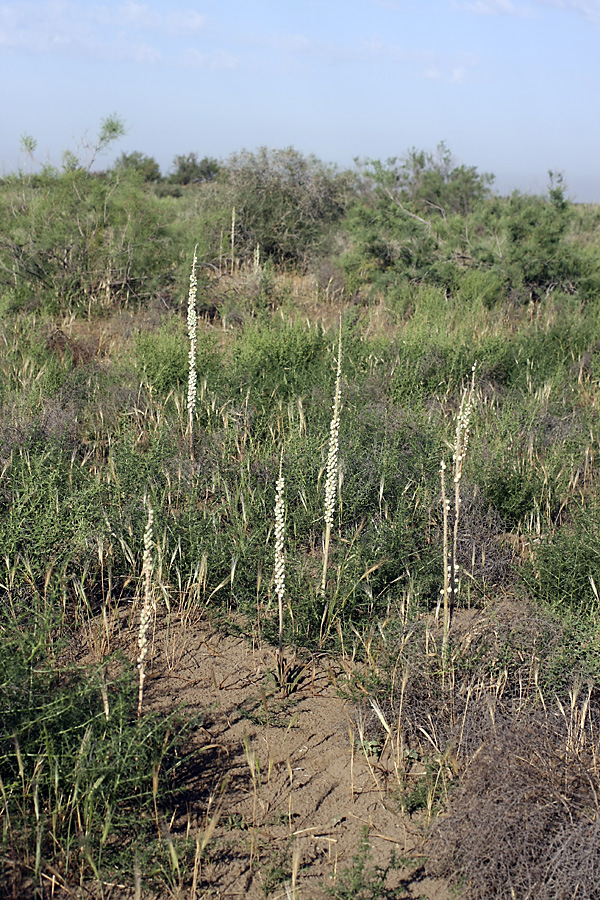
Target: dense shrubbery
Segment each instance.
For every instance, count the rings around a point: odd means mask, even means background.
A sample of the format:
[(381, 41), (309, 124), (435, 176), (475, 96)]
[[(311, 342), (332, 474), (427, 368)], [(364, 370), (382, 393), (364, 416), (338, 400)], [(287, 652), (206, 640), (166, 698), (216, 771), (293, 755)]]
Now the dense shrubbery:
[(455, 166), (444, 147), (441, 158), (413, 151), (401, 165), (395, 160), (371, 163), (364, 176), (366, 187), (350, 208), (346, 223), (352, 243), (342, 261), (352, 290), (375, 284), (389, 290), (406, 281), (439, 285), (448, 292), (480, 297), (487, 307), (508, 296), (514, 302), (535, 302), (555, 290), (577, 294), (586, 299), (596, 296), (600, 285), (597, 255), (589, 252), (582, 242), (571, 240), (577, 222), (580, 227), (584, 217), (568, 200), (561, 179), (552, 175), (547, 198), (515, 193), (506, 199), (490, 196), (491, 176), (480, 175), (474, 167)]
[(349, 194), (350, 180), (348, 176), (324, 164), (312, 156), (306, 157), (292, 149), (271, 151), (263, 148), (254, 153), (243, 151), (231, 156), (224, 171), (224, 178), (231, 191), (231, 201), (236, 210), (236, 240), (243, 255), (248, 259), (258, 245), (263, 256), (282, 262), (302, 263), (327, 248), (328, 232), (342, 218)]
[(95, 176), (81, 169), (61, 173), (51, 172), (35, 178), (7, 178), (0, 193), (0, 281), (12, 307), (96, 314), (120, 306), (137, 305), (148, 300), (165, 282), (179, 254), (168, 231), (168, 221), (158, 200), (143, 189), (137, 176), (120, 175)]
[(182, 246), (189, 252), (198, 243), (201, 260), (221, 269), (256, 259), (304, 266), (326, 255), (339, 255), (349, 292), (382, 289), (400, 297), (416, 283), (436, 286), (469, 302), (476, 297), (488, 308), (508, 297), (514, 303), (536, 302), (555, 291), (592, 299), (600, 286), (594, 218), (568, 201), (561, 178), (552, 174), (547, 198), (515, 193), (506, 199), (491, 195), (492, 177), (457, 163), (443, 144), (435, 154), (412, 150), (404, 159), (362, 164), (356, 174), (340, 171), (294, 149), (242, 151), (221, 162), (191, 154), (176, 156), (172, 173), (164, 179), (155, 160), (139, 152), (122, 153), (112, 170), (96, 176), (70, 156), (63, 171), (47, 169), (39, 175), (7, 177), (0, 190), (0, 277), (15, 306), (85, 310), (110, 308), (116, 304), (145, 302), (159, 290), (182, 295), (185, 273), (180, 254)]

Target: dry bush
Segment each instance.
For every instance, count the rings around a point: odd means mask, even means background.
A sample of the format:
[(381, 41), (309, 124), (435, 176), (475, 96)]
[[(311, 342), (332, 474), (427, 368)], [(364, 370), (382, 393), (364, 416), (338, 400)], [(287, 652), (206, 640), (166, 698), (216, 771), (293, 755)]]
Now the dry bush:
[(597, 900), (600, 896), (600, 830), (598, 789), (600, 785), (591, 739), (598, 726), (599, 712), (597, 707), (577, 730), (576, 741), (571, 721), (561, 714), (540, 710), (519, 719), (498, 722), (467, 768), (437, 829), (430, 864), (431, 872), (447, 878), (461, 889), (463, 900), (515, 899), (548, 900)]
[(432, 874), (444, 878), (463, 892), (465, 900), (496, 898), (547, 900), (600, 897), (594, 885), (600, 882), (600, 835), (597, 756), (594, 742), (600, 726), (600, 705), (591, 690), (572, 689), (570, 700), (561, 705), (553, 698), (563, 638), (560, 627), (526, 604), (507, 601), (485, 611), (458, 609), (452, 625), (449, 659), (445, 668), (441, 663), (442, 632), (430, 618), (406, 623), (400, 638), (385, 637), (391, 672), (375, 641), (364, 643), (372, 671), (380, 668), (375, 701), (364, 702), (357, 711), (356, 729), (363, 747), (378, 749), (380, 765), (393, 764), (402, 808), (412, 814), (426, 812), (428, 823), (436, 810), (444, 809), (427, 850)]
[[(490, 730), (501, 722), (514, 722), (538, 702), (539, 692), (545, 689), (545, 672), (552, 670), (552, 660), (560, 652), (562, 632), (557, 624), (539, 614), (525, 601), (517, 603), (508, 601), (483, 610), (458, 608), (452, 621), (449, 662), (444, 676), (440, 663), (441, 627), (424, 618), (407, 624), (399, 638), (390, 642), (378, 658), (378, 665), (388, 674), (381, 680), (387, 695), (382, 691), (378, 692), (377, 700), (387, 719), (395, 723), (399, 721), (406, 746), (412, 749), (423, 748), (425, 730), (439, 749), (452, 745), (461, 766), (472, 758), (489, 736)], [(376, 716), (369, 716), (366, 725), (371, 730), (380, 729)], [(390, 680), (394, 687), (389, 691)]]
[[(600, 772), (597, 739), (600, 729), (600, 697), (590, 688), (573, 687), (566, 703), (553, 699), (562, 644), (561, 628), (524, 603), (506, 602), (488, 610), (458, 610), (453, 621), (449, 661), (445, 671), (440, 663), (441, 629), (427, 619), (407, 624), (393, 653), (392, 694), (378, 696), (379, 708), (401, 740), (397, 759), (405, 757), (407, 776), (402, 791), (415, 791), (417, 771), (408, 770), (412, 759), (433, 772), (433, 776), (421, 775), (427, 796), (421, 792), (429, 814), (442, 803), (446, 808), (436, 824), (428, 850), (430, 874), (446, 879), (459, 890), (460, 900), (572, 900), (600, 900)], [(362, 731), (367, 741), (382, 743), (381, 725), (375, 714), (363, 717)], [(408, 806), (416, 800), (407, 794)]]
[(457, 561), (463, 574), (464, 586), (473, 581), (482, 591), (492, 586), (505, 585), (515, 581), (515, 551), (502, 540), (506, 530), (506, 524), (498, 512), (487, 503), (482, 493), (475, 487), (466, 483), (463, 489), (460, 517), (460, 527), (457, 551)]

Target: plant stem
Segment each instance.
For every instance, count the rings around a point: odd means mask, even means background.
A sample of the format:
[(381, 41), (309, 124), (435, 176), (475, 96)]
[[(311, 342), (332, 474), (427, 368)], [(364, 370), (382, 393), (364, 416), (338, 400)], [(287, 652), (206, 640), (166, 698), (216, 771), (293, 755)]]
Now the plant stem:
[(341, 382), (342, 328), (341, 315), (340, 317), (339, 327), (338, 356), (334, 402), (333, 407), (333, 415), (330, 426), (330, 432), (325, 491), (325, 514), (324, 551), (321, 587), (321, 594), (325, 596), (331, 531), (333, 524), (337, 491), (338, 471)]
[(275, 524), (275, 589), (278, 597), (279, 631), (278, 665), (280, 676), (283, 672), (283, 603), (285, 592), (285, 567), (284, 544), (285, 520), (284, 481), (282, 471), (283, 450), (280, 459), (279, 476), (276, 485)]
[(196, 355), (197, 343), (197, 322), (196, 301), (197, 289), (196, 266), (197, 259), (196, 255), (197, 244), (194, 252), (189, 291), (188, 304), (188, 315), (187, 319), (189, 342), (190, 340), (189, 359), (188, 386), (187, 406), (188, 412), (188, 427), (190, 446), (190, 460), (194, 461), (193, 438), (193, 418), (197, 389)]

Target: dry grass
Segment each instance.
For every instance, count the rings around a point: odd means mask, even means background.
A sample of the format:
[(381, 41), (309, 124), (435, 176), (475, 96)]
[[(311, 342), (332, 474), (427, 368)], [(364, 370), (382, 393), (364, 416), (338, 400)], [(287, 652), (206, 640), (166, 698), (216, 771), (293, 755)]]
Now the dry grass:
[[(452, 653), (445, 664), (442, 656), (443, 636), (432, 621), (408, 621), (399, 638), (392, 626), (365, 642), (364, 678), (392, 686), (386, 693), (367, 694), (354, 717), (359, 744), (378, 759), (372, 770), (379, 789), (395, 780), (402, 808), (416, 830), (424, 834), (429, 874), (446, 879), (464, 900), (514, 899), (561, 900), (575, 897), (596, 900), (600, 881), (600, 758), (597, 753), (600, 730), (600, 700), (592, 683), (572, 687), (568, 703), (557, 701), (549, 684), (541, 684), (540, 674), (560, 647), (560, 633), (524, 604), (490, 604), (484, 612), (458, 610), (453, 627)], [(417, 816), (422, 809), (427, 815), (424, 823)]]

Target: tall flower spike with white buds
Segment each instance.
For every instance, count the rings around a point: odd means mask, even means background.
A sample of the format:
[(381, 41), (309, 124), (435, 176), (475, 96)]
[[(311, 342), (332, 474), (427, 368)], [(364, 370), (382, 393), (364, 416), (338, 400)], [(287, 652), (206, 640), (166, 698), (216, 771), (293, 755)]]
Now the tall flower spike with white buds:
[(340, 326), (338, 353), (338, 359), (333, 410), (333, 415), (330, 425), (330, 434), (326, 474), (325, 495), (325, 523), (331, 528), (333, 524), (338, 476), (340, 408), (341, 390), (341, 324)]
[(475, 375), (477, 363), (472, 366), (472, 375), (469, 387), (464, 389), (457, 419), (455, 443), (455, 449), (453, 457), (454, 467), (454, 480), (455, 484), (459, 482), (462, 476), (462, 470), (467, 451), (470, 434), (470, 419), (473, 406), (473, 402), (475, 385)]
[(279, 623), (279, 659), (281, 663), (283, 648), (283, 604), (285, 592), (285, 564), (284, 545), (285, 521), (284, 478), (282, 472), (282, 457), (281, 455), (279, 475), (276, 485), (275, 520), (275, 565), (274, 569), (275, 589), (278, 599)]
[(458, 589), (458, 565), (457, 560), (459, 523), (462, 500), (460, 492), (460, 485), (470, 434), (469, 430), (471, 413), (473, 408), (475, 388), (475, 375), (477, 363), (472, 366), (472, 374), (469, 386), (464, 389), (457, 419), (457, 425), (453, 460), (454, 464), (454, 484), (455, 488), (453, 542), (451, 564), (452, 562), (451, 595), (454, 603)]
[(285, 568), (284, 545), (285, 519), (284, 481), (281, 469), (276, 484), (275, 523), (275, 590), (281, 604), (285, 593)]
[[(460, 487), (470, 434), (470, 418), (474, 403), (476, 363), (472, 367), (470, 384), (463, 391), (457, 419), (453, 458), (454, 503), (452, 533), (452, 544), (450, 548), (449, 535), (450, 504), (446, 495), (445, 474), (446, 465), (443, 459), (440, 468), (443, 512), (444, 585), (441, 592), (444, 604), (443, 659), (447, 662), (449, 631), (453, 612), (459, 590), (458, 544), (460, 513), (462, 502)], [(436, 610), (436, 620), (440, 610), (440, 600)]]
[(152, 573), (153, 569), (152, 556), (153, 534), (153, 521), (154, 515), (152, 507), (148, 504), (148, 518), (144, 534), (144, 547), (142, 573), (144, 588), (144, 600), (140, 618), (138, 641), (139, 654), (137, 661), (139, 671), (138, 718), (141, 714), (143, 695), (143, 689), (145, 677), (145, 662), (148, 650), (148, 632), (152, 615)]
[(338, 355), (335, 390), (333, 409), (333, 415), (330, 426), (330, 433), (326, 473), (324, 519), (325, 523), (324, 546), (324, 561), (321, 588), (321, 593), (325, 592), (330, 537), (334, 519), (338, 482), (339, 435), (340, 417), (341, 381), (342, 332), (340, 316), (338, 347)]
[(187, 321), (188, 335), (190, 344), (189, 355), (188, 390), (187, 402), (188, 418), (188, 426), (190, 442), (190, 453), (193, 460), (193, 415), (195, 406), (197, 390), (196, 353), (197, 345), (197, 317), (196, 306), (197, 286), (196, 267), (197, 259), (195, 247), (189, 288)]

